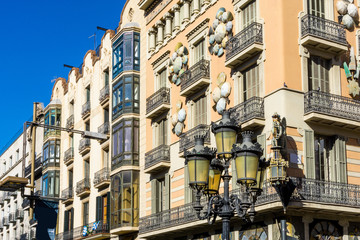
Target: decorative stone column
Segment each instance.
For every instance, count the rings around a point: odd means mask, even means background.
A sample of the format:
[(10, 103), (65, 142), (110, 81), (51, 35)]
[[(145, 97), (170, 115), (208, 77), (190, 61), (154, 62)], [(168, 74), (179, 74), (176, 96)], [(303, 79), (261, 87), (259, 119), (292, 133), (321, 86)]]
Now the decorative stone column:
[(345, 219), (341, 219), (339, 222), (339, 225), (343, 227), (343, 238), (341, 239), (345, 240), (349, 240), (349, 234), (348, 230), (349, 226), (349, 221)]
[(150, 40), (149, 46), (149, 50), (150, 52), (154, 52), (156, 46), (155, 45), (155, 38), (156, 30), (154, 28), (150, 28), (149, 31), (149, 42)]
[(172, 23), (173, 15), (171, 13), (167, 12), (164, 17), (165, 17), (166, 22), (165, 27), (165, 38), (167, 39), (171, 37), (172, 35)]
[(193, 0), (194, 2), (193, 14), (198, 14), (200, 11), (200, 0)]
[(306, 215), (307, 216), (303, 216), (302, 221), (304, 224), (304, 240), (309, 240), (310, 238), (310, 233), (309, 224), (314, 221), (313, 220), (312, 216)]
[(157, 45), (162, 45), (164, 37), (164, 24), (160, 19), (158, 22), (157, 20), (156, 26), (158, 31), (157, 32)]
[(184, 8), (184, 17), (183, 21), (185, 24), (189, 22), (190, 20), (190, 0), (182, 0)]
[(172, 8), (172, 9), (174, 13), (175, 22), (174, 23), (174, 30), (178, 31), (180, 28), (180, 6), (177, 4), (175, 4)]

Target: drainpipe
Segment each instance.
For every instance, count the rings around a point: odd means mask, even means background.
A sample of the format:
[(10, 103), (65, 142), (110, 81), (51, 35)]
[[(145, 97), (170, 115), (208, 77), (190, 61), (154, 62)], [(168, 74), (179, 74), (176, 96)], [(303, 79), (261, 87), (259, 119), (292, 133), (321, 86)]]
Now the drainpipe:
[[(33, 125), (31, 127), (31, 134), (32, 132), (31, 141), (31, 153), (30, 157), (31, 163), (31, 170), (30, 189), (30, 195), (33, 196), (34, 192), (34, 180), (35, 160), (35, 152), (36, 132), (36, 127), (37, 126)], [(29, 218), (30, 218), (31, 221), (33, 219), (34, 205), (34, 201), (32, 197), (30, 200)], [(33, 109), (33, 122), (36, 122), (37, 120), (37, 115), (36, 117), (37, 111), (37, 102), (34, 102)]]
[(286, 240), (287, 238), (286, 234), (287, 232), (286, 219), (282, 219), (280, 220), (281, 226), (281, 240)]

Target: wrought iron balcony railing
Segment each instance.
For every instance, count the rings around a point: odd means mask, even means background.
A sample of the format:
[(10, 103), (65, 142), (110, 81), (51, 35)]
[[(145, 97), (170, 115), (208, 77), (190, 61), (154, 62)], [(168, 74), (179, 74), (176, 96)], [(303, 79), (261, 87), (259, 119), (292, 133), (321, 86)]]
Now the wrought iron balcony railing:
[(110, 172), (109, 168), (104, 168), (99, 171), (97, 171), (94, 175), (94, 182), (93, 180), (94, 185), (100, 184), (101, 183), (105, 181), (110, 181)]
[(77, 182), (76, 189), (76, 194), (81, 194), (86, 191), (90, 191), (90, 180), (89, 178), (85, 178), (81, 180), (82, 181)]
[[(88, 229), (92, 229), (92, 232), (90, 233), (86, 233), (85, 236), (84, 236), (84, 232), (83, 234), (83, 237), (88, 237), (90, 238), (92, 236), (96, 234), (103, 234), (110, 233), (109, 230), (110, 230), (109, 225), (109, 224), (103, 222), (103, 220), (98, 220), (100, 221), (97, 221), (90, 223), (86, 225)], [(85, 226), (82, 227), (82, 228), (83, 229)]]
[(241, 52), (251, 45), (256, 43), (261, 44), (263, 44), (263, 31), (262, 29), (263, 27), (261, 23), (254, 22), (241, 31), (230, 39), (229, 40), (226, 47), (226, 61), (228, 61), (237, 54)]
[(303, 38), (308, 35), (309, 35), (340, 44), (347, 45), (346, 34), (344, 26), (334, 21), (333, 21), (312, 15), (308, 14), (301, 18), (301, 37)]
[[(295, 185), (297, 190), (297, 194), (293, 194), (290, 201), (306, 201), (354, 207), (360, 207), (360, 185), (356, 185), (332, 182), (322, 181), (312, 179), (298, 178), (291, 178)], [(140, 218), (139, 229), (139, 233), (144, 233), (192, 222), (199, 221), (193, 208), (194, 203), (190, 203), (185, 205), (184, 205), (167, 210), (144, 217)], [(279, 195), (269, 182), (265, 182), (262, 194), (257, 199), (256, 205), (257, 206), (280, 201)], [(241, 190), (239, 189), (231, 190), (231, 194), (239, 194)]]
[(234, 118), (234, 115), (240, 124), (241, 124), (255, 118), (259, 118), (263, 119), (264, 117), (264, 99), (260, 97), (252, 97), (246, 101), (239, 104), (230, 109), (231, 114)]
[(194, 137), (197, 135), (201, 135), (205, 136), (204, 143), (206, 144), (210, 144), (210, 128), (208, 125), (204, 124), (201, 124), (197, 126), (180, 135), (179, 152), (183, 152), (195, 146), (195, 141)]
[(169, 162), (170, 164), (170, 147), (167, 145), (161, 145), (157, 147), (146, 153), (145, 154), (145, 170), (151, 167), (160, 162)]
[(4, 192), (4, 199), (5, 201), (9, 201), (11, 198), (11, 192)]
[(66, 128), (72, 128), (74, 125), (74, 115), (73, 114), (67, 118), (66, 124)]
[(74, 158), (74, 151), (73, 147), (71, 147), (65, 151), (64, 156), (64, 163), (67, 164), (70, 160)]
[(202, 78), (209, 78), (210, 76), (210, 61), (202, 59), (191, 67), (180, 76), (181, 80), (181, 91), (185, 90), (198, 81)]
[(5, 216), (4, 218), (3, 216), (3, 221), (2, 221), (4, 226), (9, 226), (10, 224), (9, 220), (9, 216)]
[(85, 150), (86, 148), (90, 148), (90, 143), (91, 143), (90, 139), (86, 138), (84, 138), (80, 140), (79, 148), (79, 152), (81, 152)]
[(19, 209), (16, 209), (15, 215), (16, 219), (23, 219), (24, 215), (24, 210), (21, 208), (17, 208)]
[(86, 101), (86, 103), (82, 105), (82, 110), (81, 114), (83, 118), (87, 116), (89, 114), (90, 114), (91, 109), (90, 102), (89, 100), (87, 103)]
[(23, 209), (27, 209), (30, 205), (30, 200), (27, 198), (26, 197), (23, 201), (22, 206)]
[(99, 128), (98, 126), (98, 132), (104, 134), (109, 134), (110, 129), (110, 125), (109, 122), (107, 122), (103, 123)]
[(110, 94), (109, 85), (106, 86), (100, 90), (100, 95), (99, 100), (100, 102), (104, 102), (105, 100), (109, 98)]
[(73, 189), (74, 188), (71, 187), (67, 188), (63, 190), (62, 189), (61, 197), (65, 199), (69, 199), (73, 198)]
[(65, 232), (60, 233), (56, 235), (55, 240), (70, 240), (77, 239), (82, 237), (83, 227), (81, 226), (82, 227), (78, 227)]
[(345, 97), (324, 92), (316, 91), (310, 91), (305, 93), (304, 100), (304, 110), (305, 114), (312, 112), (315, 112), (351, 120), (360, 121), (360, 101)]
[(16, 221), (15, 212), (11, 212), (13, 213), (9, 213), (9, 222), (11, 223), (15, 223)]
[(163, 104), (170, 104), (170, 89), (165, 87), (163, 87), (161, 88), (149, 97), (146, 100), (146, 113), (148, 114), (152, 111)]
[[(41, 156), (39, 157), (35, 160), (35, 174), (38, 170), (42, 169), (42, 158)], [(28, 176), (30, 176), (31, 172), (31, 162), (25, 169), (25, 174), (26, 178)]]

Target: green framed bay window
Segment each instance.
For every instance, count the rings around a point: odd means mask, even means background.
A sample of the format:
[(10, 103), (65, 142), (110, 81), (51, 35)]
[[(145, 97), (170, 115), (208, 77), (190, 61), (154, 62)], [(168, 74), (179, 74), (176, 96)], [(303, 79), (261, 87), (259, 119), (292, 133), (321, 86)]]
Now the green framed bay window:
[[(50, 108), (45, 112), (44, 123), (46, 125), (57, 126), (61, 126), (61, 108)], [(54, 135), (60, 135), (60, 130), (57, 130), (44, 127), (44, 138)]]
[(112, 127), (113, 131), (112, 142), (112, 162), (111, 166), (112, 170), (125, 165), (130, 165), (139, 166), (139, 120), (135, 118), (130, 118), (128, 119), (123, 119), (118, 123)]
[(110, 223), (111, 229), (122, 227), (137, 227), (139, 223), (139, 171), (128, 170), (126, 171), (122, 171), (116, 174), (111, 177), (111, 193), (110, 208), (111, 216)]
[(121, 73), (124, 71), (129, 71), (133, 70), (140, 71), (140, 34), (137, 32), (130, 31), (128, 32), (124, 32), (113, 44), (113, 78), (117, 77)]
[(123, 75), (117, 82), (113, 84), (113, 102), (112, 106), (113, 116), (113, 120), (119, 117), (124, 113), (139, 113), (139, 99), (140, 95), (139, 82), (139, 75), (133, 74)]
[(43, 147), (43, 167), (54, 166), (60, 166), (60, 139), (56, 139), (58, 140), (51, 140), (46, 142)]
[(60, 181), (60, 171), (58, 170), (53, 170), (45, 173), (42, 177), (42, 195), (44, 196), (55, 197), (59, 197)]

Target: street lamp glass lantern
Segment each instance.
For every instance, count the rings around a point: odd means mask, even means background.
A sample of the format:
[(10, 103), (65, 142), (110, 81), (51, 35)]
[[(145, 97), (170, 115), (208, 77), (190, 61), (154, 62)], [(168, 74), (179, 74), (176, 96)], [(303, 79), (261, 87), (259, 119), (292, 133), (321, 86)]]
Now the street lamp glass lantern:
[(219, 123), (212, 123), (212, 132), (214, 133), (216, 142), (217, 152), (219, 158), (223, 158), (226, 160), (230, 159), (232, 156), (232, 150), (231, 152), (232, 146), (236, 143), (237, 133), (239, 129), (239, 128), (234, 119), (230, 119), (230, 112), (228, 111), (224, 111), (222, 115), (222, 118)]
[(253, 134), (250, 130), (242, 133), (243, 141), (240, 145), (238, 144), (233, 146), (233, 150), (232, 150), (235, 154), (235, 164), (237, 175), (237, 182), (244, 185), (249, 186), (254, 186), (257, 182), (257, 175), (259, 164), (259, 159), (262, 154), (262, 149), (259, 143), (252, 143), (251, 139)]
[(209, 196), (215, 195), (218, 194), (219, 190), (220, 183), (221, 179), (221, 175), (223, 170), (223, 167), (218, 159), (214, 158), (216, 159), (213, 159), (210, 165), (209, 172), (209, 177), (208, 186), (205, 188), (204, 193), (205, 194)]
[(263, 165), (261, 161), (259, 163), (259, 167), (257, 173), (256, 179), (256, 183), (255, 185), (251, 187), (251, 189), (257, 191), (261, 191), (263, 187), (265, 176), (266, 169)]

